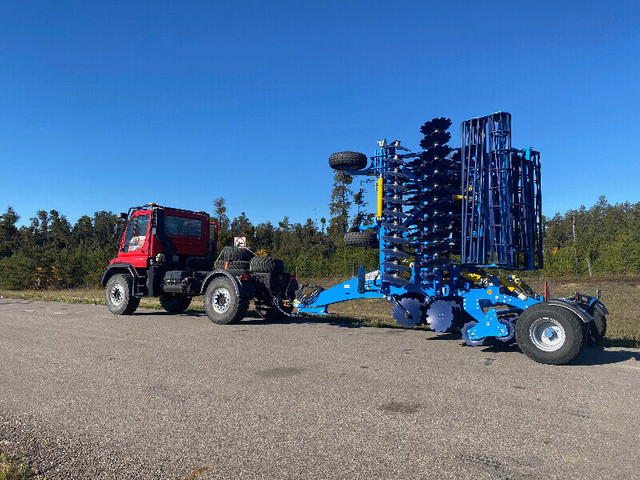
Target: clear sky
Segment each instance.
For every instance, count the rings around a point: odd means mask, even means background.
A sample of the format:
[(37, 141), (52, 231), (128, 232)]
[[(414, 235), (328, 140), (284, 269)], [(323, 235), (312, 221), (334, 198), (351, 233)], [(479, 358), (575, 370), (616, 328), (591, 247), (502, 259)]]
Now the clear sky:
[(594, 202), (604, 193), (611, 202), (640, 200), (640, 3), (636, 1), (392, 1), (176, 1), (172, 2), (106, 1), (19, 1), (2, 1), (0, 19), (0, 210), (12, 204), (25, 223), (39, 209), (58, 209), (72, 221), (98, 210), (126, 211), (129, 206), (151, 202), (211, 212), (214, 198), (225, 197), (232, 217), (244, 210), (253, 222), (279, 220), (286, 214), (296, 221), (326, 216), (333, 175), (326, 160), (333, 151), (354, 150), (373, 155), (377, 138), (400, 139), (410, 148), (419, 145), (418, 125), (435, 116), (448, 116), (454, 120), (454, 146), (459, 143), (458, 124), (465, 119), (503, 109), (513, 114), (513, 146), (532, 146), (543, 153), (543, 210), (546, 215)]

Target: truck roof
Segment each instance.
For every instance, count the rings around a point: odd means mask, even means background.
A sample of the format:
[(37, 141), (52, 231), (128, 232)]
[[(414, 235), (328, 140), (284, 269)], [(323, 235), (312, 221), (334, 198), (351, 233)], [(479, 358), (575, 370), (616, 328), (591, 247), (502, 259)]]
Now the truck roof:
[(133, 212), (141, 210), (156, 209), (168, 209), (177, 212), (182, 212), (192, 214), (196, 214), (205, 216), (209, 216), (207, 212), (201, 211), (194, 211), (172, 207), (165, 206), (154, 203), (150, 203), (140, 206), (130, 207), (128, 216), (130, 216)]

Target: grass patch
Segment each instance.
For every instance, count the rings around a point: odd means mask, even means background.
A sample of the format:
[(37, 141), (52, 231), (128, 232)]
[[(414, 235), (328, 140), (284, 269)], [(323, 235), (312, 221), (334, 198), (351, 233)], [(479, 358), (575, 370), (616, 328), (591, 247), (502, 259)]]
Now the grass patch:
[[(640, 348), (640, 277), (570, 277), (562, 279), (547, 279), (551, 296), (570, 296), (577, 292), (594, 295), (597, 289), (601, 289), (601, 300), (610, 313), (607, 317), (608, 325), (606, 339), (606, 344), (610, 346), (628, 346)], [(542, 292), (545, 279), (541, 278), (531, 278), (526, 280), (536, 292)]]
[[(611, 346), (623, 346), (640, 347), (640, 317), (638, 313), (640, 302), (640, 277), (572, 277), (560, 279), (548, 279), (551, 296), (570, 296), (576, 292), (594, 295), (597, 289), (601, 290), (601, 299), (611, 313), (607, 316), (608, 328), (606, 343)], [(357, 325), (376, 327), (398, 327), (391, 316), (391, 305), (383, 299), (370, 299), (368, 300), (354, 300), (333, 305), (328, 309), (333, 315), (326, 321), (350, 323)], [(105, 304), (104, 289), (89, 288), (85, 289), (55, 290), (34, 290), (20, 291), (0, 290), (0, 296), (11, 298), (101, 305)], [(310, 278), (299, 281), (328, 288), (345, 279), (344, 278)], [(545, 278), (533, 276), (525, 279), (535, 291), (542, 292)], [(159, 302), (156, 298), (143, 298), (140, 305), (142, 308), (161, 309)], [(188, 310), (203, 312), (202, 297), (196, 297)], [(320, 321), (324, 321), (324, 317), (314, 317)]]
[(0, 480), (25, 480), (35, 478), (35, 473), (29, 466), (26, 460), (19, 461), (13, 458), (3, 454), (0, 454)]

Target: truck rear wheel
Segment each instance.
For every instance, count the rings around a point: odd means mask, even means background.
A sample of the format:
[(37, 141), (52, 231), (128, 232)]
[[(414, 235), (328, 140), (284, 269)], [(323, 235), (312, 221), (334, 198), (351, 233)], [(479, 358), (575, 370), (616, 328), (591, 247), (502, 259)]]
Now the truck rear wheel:
[(585, 329), (582, 320), (575, 315), (561, 307), (549, 305), (541, 305), (528, 308), (517, 318), (515, 333), (517, 343), (521, 350), (529, 357), (538, 363), (560, 365), (570, 363), (582, 352), (586, 343)]
[(166, 294), (159, 297), (160, 304), (164, 310), (170, 313), (180, 313), (187, 309), (191, 302), (191, 297), (189, 297), (173, 294)]
[(110, 312), (116, 315), (130, 315), (139, 307), (140, 299), (132, 296), (131, 292), (132, 280), (130, 276), (125, 274), (115, 274), (108, 280), (105, 291), (106, 304)]
[(213, 279), (207, 287), (204, 298), (204, 304), (206, 313), (211, 321), (218, 324), (226, 324), (237, 323), (244, 318), (249, 306), (249, 298), (239, 296), (234, 285), (230, 279), (222, 276)]

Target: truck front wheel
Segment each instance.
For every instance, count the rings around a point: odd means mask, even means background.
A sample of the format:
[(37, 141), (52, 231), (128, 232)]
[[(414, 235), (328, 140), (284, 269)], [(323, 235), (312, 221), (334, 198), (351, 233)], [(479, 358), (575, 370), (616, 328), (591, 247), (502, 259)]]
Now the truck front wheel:
[(249, 298), (239, 296), (234, 285), (230, 279), (225, 277), (217, 277), (212, 280), (207, 287), (204, 298), (204, 304), (207, 315), (212, 322), (219, 324), (226, 324), (237, 323), (245, 317), (249, 306)]
[(116, 315), (130, 315), (139, 307), (140, 299), (132, 296), (131, 292), (132, 280), (130, 276), (125, 274), (115, 274), (108, 280), (105, 291), (106, 304), (110, 312)]

